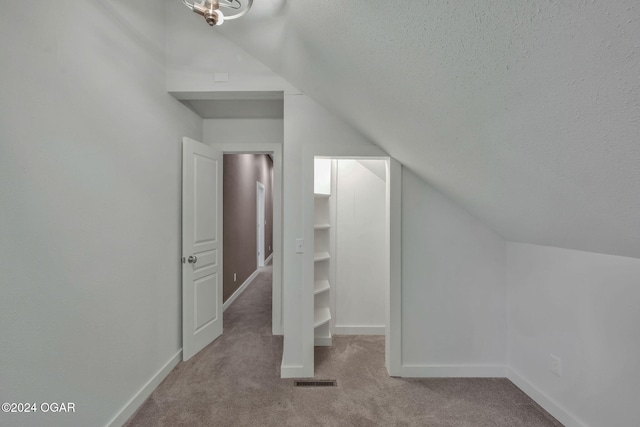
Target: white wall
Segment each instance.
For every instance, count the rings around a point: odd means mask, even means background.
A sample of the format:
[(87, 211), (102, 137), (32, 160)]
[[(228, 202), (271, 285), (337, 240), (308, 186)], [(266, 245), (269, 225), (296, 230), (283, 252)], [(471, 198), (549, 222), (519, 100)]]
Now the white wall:
[(410, 376), (487, 376), (504, 376), (506, 320), (505, 305), (506, 298), (505, 277), (505, 243), (502, 238), (405, 168), (402, 181), (402, 353), (404, 374)]
[(332, 164), (333, 160), (329, 159), (317, 158), (314, 161), (314, 194), (331, 194), (331, 190)]
[(218, 143), (273, 143), (282, 144), (284, 137), (284, 129), (283, 119), (207, 119), (203, 121), (203, 142), (207, 144)]
[[(501, 237), (431, 187), (411, 172), (403, 169), (402, 188), (402, 376), (504, 376), (506, 372), (506, 330), (505, 243)], [(312, 319), (304, 307), (313, 307), (313, 294), (302, 283), (313, 283), (313, 272), (304, 270), (303, 265), (313, 265), (311, 251), (301, 254), (295, 253), (295, 239), (303, 236), (308, 242), (313, 234), (313, 228), (305, 227), (304, 217), (313, 218), (313, 202), (304, 198), (313, 194), (313, 162), (311, 158), (308, 169), (303, 161), (320, 144), (343, 144), (347, 146), (361, 146), (363, 151), (377, 148), (349, 127), (304, 95), (285, 95), (284, 186), (284, 347), (282, 370), (284, 376), (308, 376), (314, 373), (308, 361), (313, 360), (312, 333)]]
[[(502, 238), (458, 206), (436, 191), (410, 171), (402, 170), (402, 376), (504, 376), (506, 372), (506, 330), (505, 243)], [(284, 376), (307, 376), (313, 373), (308, 361), (313, 360), (313, 338), (304, 332), (312, 330), (312, 314), (303, 307), (313, 307), (313, 294), (302, 284), (313, 283), (313, 271), (305, 271), (303, 265), (312, 265), (312, 249), (298, 255), (295, 250), (295, 238), (313, 239), (313, 227), (306, 227), (304, 217), (313, 218), (313, 178), (313, 160), (310, 155), (332, 155), (316, 147), (323, 144), (342, 144), (346, 146), (360, 146), (359, 150), (376, 152), (378, 156), (384, 154), (356, 132), (304, 95), (285, 95), (284, 183), (284, 345), (282, 372)]]
[[(638, 425), (640, 414), (638, 399), (640, 395), (640, 371), (637, 364), (640, 359), (640, 259), (622, 257), (519, 243), (507, 243), (508, 324), (508, 362), (513, 380), (567, 426), (627, 426)], [(550, 356), (553, 353), (562, 359), (562, 376), (558, 377), (550, 372)]]
[[(167, 12), (166, 57), (167, 70), (166, 75), (166, 86), (168, 91), (180, 93), (189, 92), (232, 91), (280, 91), (293, 89), (285, 80), (262, 63), (220, 34), (226, 25), (220, 28), (211, 28), (204, 21), (202, 17), (188, 10), (181, 1), (165, 0), (165, 7)], [(228, 75), (228, 81), (222, 82), (214, 80), (215, 73), (224, 73)], [(259, 5), (252, 7), (252, 15), (259, 9)]]
[(0, 288), (0, 402), (75, 402), (76, 414), (0, 414), (0, 425), (103, 426), (167, 363), (175, 359), (181, 347), (180, 231), (181, 136), (202, 138), (202, 121), (164, 91), (164, 10), (155, 8), (155, 0), (138, 1), (6, 2), (0, 14), (0, 55), (3, 59), (0, 80)]
[[(331, 289), (335, 294), (335, 333), (340, 334), (352, 334), (375, 333), (383, 335), (386, 321), (385, 305), (389, 287), (385, 274), (388, 270), (385, 241), (386, 217), (386, 201), (385, 160), (369, 160), (365, 163), (351, 159), (338, 159), (337, 163), (336, 204), (336, 251), (334, 258), (336, 265), (336, 280)], [(382, 171), (382, 177), (376, 174), (377, 169)]]
[[(640, 257), (640, 222), (638, 189), (640, 185), (640, 85), (636, 77), (640, 74), (640, 11), (637, 0), (487, 1), (411, 1), (387, 14), (372, 6), (370, 0), (352, 0), (335, 7), (335, 2), (288, 1), (271, 20), (249, 15), (221, 31), (312, 98), (353, 125), (399, 161), (452, 198), (509, 240)], [(264, 5), (282, 5), (283, 1), (263, 1)]]
[[(283, 277), (284, 343), (282, 367), (282, 375), (286, 377), (313, 376), (313, 334), (307, 332), (313, 330), (312, 315), (304, 307), (313, 307), (312, 289), (307, 289), (303, 286), (305, 274), (312, 276), (307, 282), (313, 283), (313, 271), (303, 271), (304, 256), (312, 257), (313, 248), (307, 245), (305, 254), (296, 253), (295, 244), (296, 239), (303, 238), (308, 242), (312, 242), (312, 234), (305, 238), (305, 211), (300, 207), (309, 206), (308, 219), (313, 220), (313, 158), (307, 168), (303, 166), (304, 153), (309, 147), (326, 144), (340, 144), (345, 147), (354, 146), (373, 148), (368, 140), (306, 96), (284, 93), (284, 145), (283, 149), (284, 163), (283, 196)], [(307, 191), (305, 185), (306, 181), (311, 184)]]

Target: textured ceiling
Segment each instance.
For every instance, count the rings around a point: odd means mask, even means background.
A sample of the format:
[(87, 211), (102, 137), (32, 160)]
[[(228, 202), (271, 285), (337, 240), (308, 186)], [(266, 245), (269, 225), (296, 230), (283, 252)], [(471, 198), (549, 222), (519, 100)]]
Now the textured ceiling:
[(363, 0), (335, 1), (255, 0), (254, 10), (244, 18), (216, 29), (317, 101), (339, 115), (404, 164), (510, 240), (636, 257), (640, 258), (640, 8), (637, 0), (531, 0), (497, 1), (418, 0), (398, 2)]

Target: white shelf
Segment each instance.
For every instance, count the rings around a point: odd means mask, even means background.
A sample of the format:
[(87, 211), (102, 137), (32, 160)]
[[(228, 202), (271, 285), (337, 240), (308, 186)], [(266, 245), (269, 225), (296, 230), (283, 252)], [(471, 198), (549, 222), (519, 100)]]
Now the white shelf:
[(331, 315), (330, 311), (328, 307), (316, 307), (314, 311), (314, 328), (317, 328), (328, 323), (331, 319)]
[(314, 254), (314, 262), (318, 262), (328, 260), (330, 259), (330, 254), (327, 252), (318, 252)]
[(316, 280), (314, 284), (314, 295), (317, 295), (323, 292), (330, 290), (330, 284), (328, 280)]
[(328, 330), (326, 335), (315, 335), (314, 338), (314, 346), (331, 346), (332, 344), (332, 338), (331, 334)]
[(331, 257), (329, 250), (330, 237), (328, 232), (331, 228), (330, 211), (330, 194), (318, 194), (314, 194), (315, 200), (314, 226), (315, 234), (315, 251), (314, 255), (315, 269), (314, 273), (317, 280), (314, 281), (314, 346), (332, 346), (331, 325), (331, 312), (329, 305), (331, 288), (328, 274), (329, 270), (328, 268)]

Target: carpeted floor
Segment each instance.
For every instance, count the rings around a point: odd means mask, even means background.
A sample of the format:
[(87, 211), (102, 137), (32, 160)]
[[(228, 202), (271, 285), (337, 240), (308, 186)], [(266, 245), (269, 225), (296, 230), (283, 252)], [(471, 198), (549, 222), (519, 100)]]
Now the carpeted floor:
[(413, 426), (506, 426), (562, 426), (507, 379), (402, 379), (389, 377), (384, 366), (384, 336), (336, 336), (332, 347), (315, 348), (316, 379), (336, 379), (339, 387), (317, 388), (293, 388), (293, 381), (278, 378), (282, 352), (282, 338), (271, 336), (271, 267), (265, 267), (246, 290), (224, 314), (224, 335), (187, 362), (180, 363), (125, 425), (130, 426)]

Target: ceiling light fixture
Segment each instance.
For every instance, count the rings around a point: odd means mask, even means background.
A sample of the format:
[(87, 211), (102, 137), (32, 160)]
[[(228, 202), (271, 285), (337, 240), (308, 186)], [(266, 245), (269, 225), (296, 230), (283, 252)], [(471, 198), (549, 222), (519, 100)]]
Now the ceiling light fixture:
[[(252, 6), (253, 0), (204, 0), (200, 2), (184, 0), (182, 0), (183, 4), (196, 13), (204, 17), (209, 26), (220, 25), (226, 20), (236, 19), (243, 16), (249, 11)], [(220, 8), (228, 9), (229, 11), (224, 14)]]

